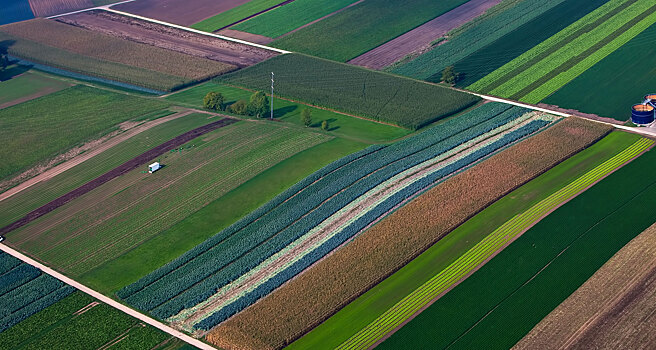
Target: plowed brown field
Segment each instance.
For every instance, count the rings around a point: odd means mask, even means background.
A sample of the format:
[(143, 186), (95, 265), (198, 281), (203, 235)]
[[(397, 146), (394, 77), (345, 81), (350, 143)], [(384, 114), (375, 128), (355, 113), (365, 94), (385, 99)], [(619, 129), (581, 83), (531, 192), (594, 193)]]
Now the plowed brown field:
[(248, 2), (250, 0), (138, 0), (133, 2), (122, 4), (112, 7), (114, 9), (168, 22), (181, 25), (188, 26)]
[(30, 6), (36, 17), (46, 17), (78, 10), (93, 7), (93, 2), (90, 0), (29, 0)]

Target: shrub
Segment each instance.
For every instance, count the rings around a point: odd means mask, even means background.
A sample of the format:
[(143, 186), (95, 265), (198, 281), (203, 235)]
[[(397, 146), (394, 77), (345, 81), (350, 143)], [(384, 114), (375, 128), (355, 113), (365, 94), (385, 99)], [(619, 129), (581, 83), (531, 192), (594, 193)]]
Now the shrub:
[(245, 100), (238, 100), (237, 102), (233, 103), (230, 107), (230, 111), (235, 114), (240, 115), (245, 115), (247, 114), (248, 104)]

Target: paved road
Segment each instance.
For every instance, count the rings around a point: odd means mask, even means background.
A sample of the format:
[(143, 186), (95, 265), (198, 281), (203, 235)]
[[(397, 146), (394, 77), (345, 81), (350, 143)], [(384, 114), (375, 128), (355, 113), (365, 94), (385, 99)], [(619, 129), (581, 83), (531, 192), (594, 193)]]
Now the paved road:
[(194, 338), (172, 328), (124, 305), (71, 279), (40, 263), (28, 257), (4, 244), (0, 244), (0, 250), (17, 258), (39, 269), (45, 273), (103, 302), (135, 318), (185, 342), (200, 349), (207, 350), (216, 350), (215, 348)]

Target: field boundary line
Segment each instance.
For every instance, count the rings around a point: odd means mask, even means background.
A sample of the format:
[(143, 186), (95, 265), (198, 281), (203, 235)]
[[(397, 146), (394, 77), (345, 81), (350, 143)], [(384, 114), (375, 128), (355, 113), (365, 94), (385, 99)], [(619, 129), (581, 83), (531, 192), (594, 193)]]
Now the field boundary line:
[(79, 290), (84, 293), (89, 295), (112, 307), (117, 309), (145, 323), (154, 327), (191, 345), (203, 350), (217, 350), (210, 345), (174, 329), (156, 320), (126, 306), (56, 271), (46, 266), (15, 250), (4, 244), (0, 244), (0, 250), (24, 262), (37, 268), (43, 272)]

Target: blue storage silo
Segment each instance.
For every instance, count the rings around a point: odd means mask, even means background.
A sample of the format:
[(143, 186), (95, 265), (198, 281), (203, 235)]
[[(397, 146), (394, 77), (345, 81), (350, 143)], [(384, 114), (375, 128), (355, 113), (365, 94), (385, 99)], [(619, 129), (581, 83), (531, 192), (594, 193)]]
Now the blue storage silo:
[(641, 125), (646, 125), (651, 124), (654, 120), (654, 113), (655, 108), (649, 104), (639, 104), (632, 106), (632, 115), (631, 119), (634, 124)]
[(656, 94), (648, 94), (644, 96), (644, 104), (649, 104), (654, 107), (656, 107)]

